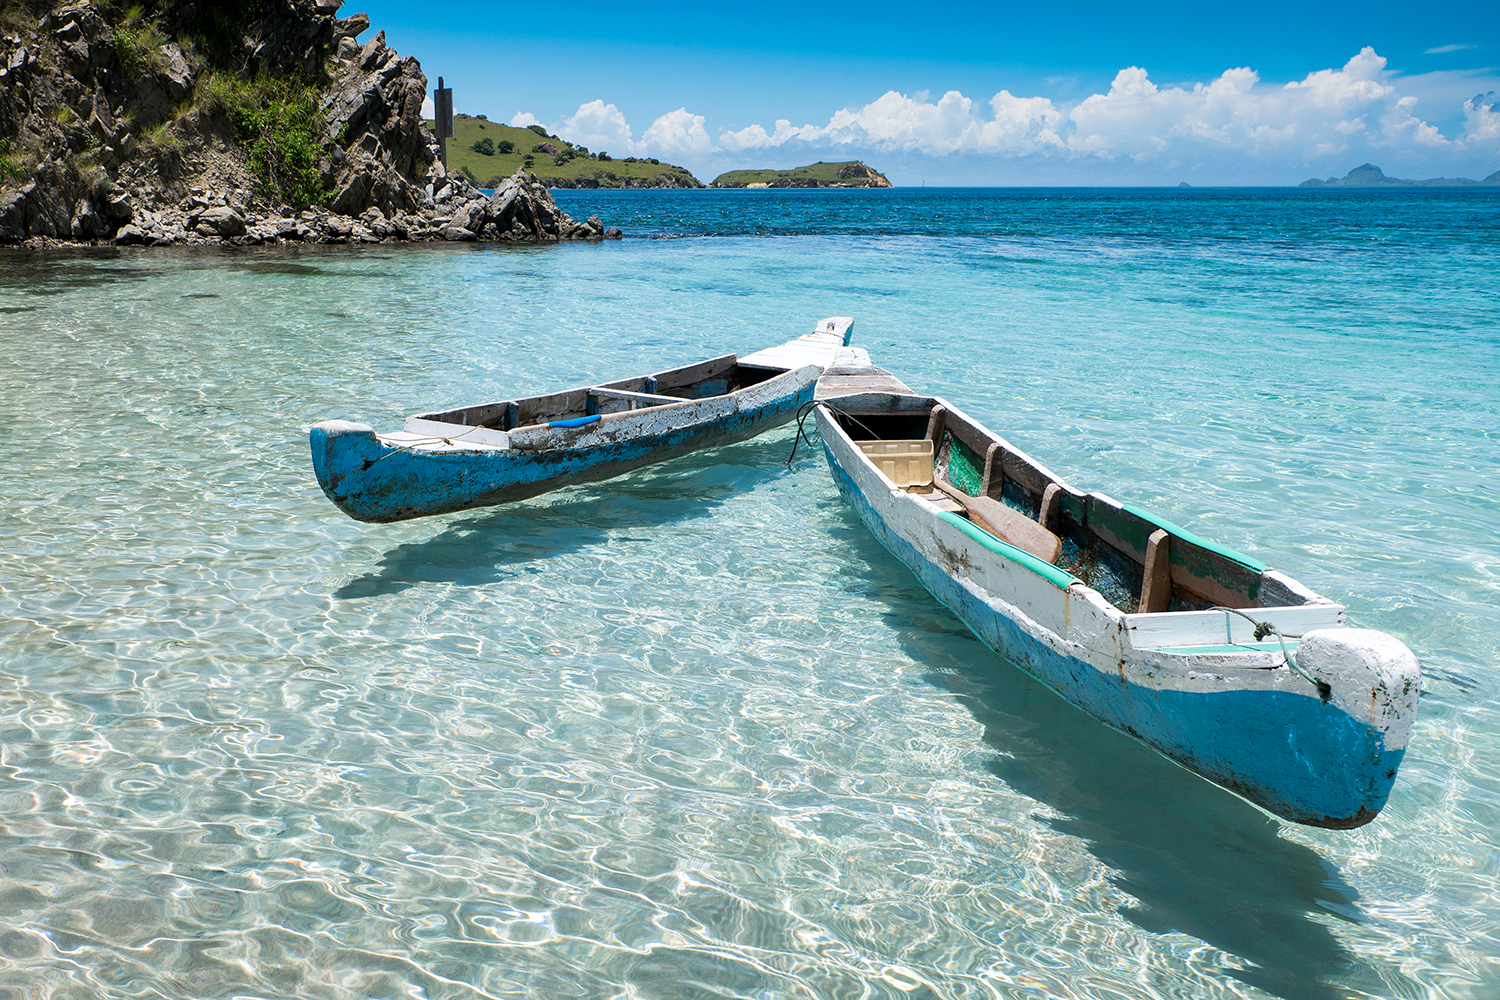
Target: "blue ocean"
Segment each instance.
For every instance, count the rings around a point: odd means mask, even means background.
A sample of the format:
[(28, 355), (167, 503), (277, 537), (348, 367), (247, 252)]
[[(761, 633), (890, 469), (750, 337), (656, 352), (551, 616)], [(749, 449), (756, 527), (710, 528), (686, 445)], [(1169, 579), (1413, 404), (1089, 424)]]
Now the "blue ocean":
[[(557, 192), (565, 211), (625, 229), (622, 242), (534, 247), (467, 244), (0, 253), (0, 999), (115, 998), (1069, 998), (1492, 998), (1500, 987), (1500, 190), (900, 190)], [(406, 414), (596, 382), (786, 342), (830, 314), (855, 316), (854, 342), (915, 389), (945, 396), (1077, 485), (1133, 503), (1282, 570), (1413, 648), (1425, 668), (1417, 727), (1387, 809), (1369, 826), (1341, 833), (1286, 824), (1079, 712), (980, 643), (875, 541), (837, 494), (819, 449), (793, 448), (793, 430), (518, 504), (389, 525), (352, 522), (323, 497), (310, 470), (307, 428), (338, 416), (394, 430)]]

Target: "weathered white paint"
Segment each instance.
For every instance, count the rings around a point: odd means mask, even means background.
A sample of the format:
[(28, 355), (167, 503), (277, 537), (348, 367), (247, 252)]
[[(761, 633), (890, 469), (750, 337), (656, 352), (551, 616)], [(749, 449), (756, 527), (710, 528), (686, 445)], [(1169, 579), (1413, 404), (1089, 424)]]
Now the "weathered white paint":
[(762, 367), (790, 369), (798, 368), (811, 364), (823, 370), (833, 366), (842, 349), (846, 348), (852, 333), (853, 319), (849, 317), (828, 317), (819, 321), (814, 332), (787, 343), (762, 350), (740, 358), (740, 364)]
[[(1342, 607), (1322, 600), (1296, 607), (1255, 608), (1247, 613), (1301, 639), (1288, 641), (1298, 667), (1329, 688), (1328, 697), (1286, 662), (1279, 641), (1255, 642), (1253, 624), (1236, 615), (1207, 611), (1126, 615), (1080, 581), (1063, 586), (978, 542), (939, 515), (935, 505), (894, 486), (844, 432), (825, 404), (816, 410), (821, 437), (841, 488), (877, 535), (984, 640), (1083, 708), (1211, 778), (1297, 821), (1342, 828), (1368, 822), (1383, 804), (1411, 731), (1420, 670), (1410, 651), (1392, 637), (1345, 627)], [(939, 398), (870, 394), (833, 401), (848, 412), (890, 412), (942, 405), (950, 427), (969, 419)], [(1240, 724), (1265, 737), (1288, 712), (1283, 746), (1235, 745)], [(1329, 747), (1346, 738), (1357, 741), (1344, 759), (1309, 760), (1305, 753), (1346, 755)], [(1278, 593), (1315, 595), (1279, 574), (1273, 585)], [(1346, 724), (1325, 713), (1336, 710), (1352, 721)]]
[(512, 447), (507, 432), (481, 427), (473, 427), (411, 416), (406, 418), (403, 429), (406, 434), (418, 437), (437, 439), (432, 443), (462, 447), (468, 445), (478, 445), (503, 449)]
[(1411, 735), (1418, 701), (1419, 665), (1413, 653), (1395, 637), (1373, 630), (1353, 628), (1312, 630), (1300, 640), (1296, 654), (1298, 665), (1331, 685), (1333, 705), (1371, 726), (1385, 731), (1388, 745), (1405, 746)]
[[(1255, 625), (1241, 616), (1222, 611), (1191, 611), (1129, 614), (1124, 617), (1131, 646), (1137, 649), (1161, 649), (1171, 647), (1254, 643)], [(1271, 623), (1285, 636), (1297, 637), (1316, 629), (1343, 627), (1345, 623), (1345, 609), (1341, 605), (1323, 602), (1309, 605), (1250, 609), (1246, 612), (1252, 619)]]
[[(526, 499), (568, 484), (601, 481), (643, 466), (702, 449), (741, 441), (795, 418), (799, 406), (811, 400), (819, 373), (835, 358), (865, 359), (869, 356), (844, 344), (853, 320), (835, 317), (820, 321), (817, 332), (783, 346), (782, 358), (803, 361), (788, 366), (748, 365), (754, 372), (737, 371), (738, 358), (732, 354), (653, 374), (559, 392), (416, 414), (408, 418), (400, 431), (377, 434), (366, 425), (337, 420), (321, 422), (308, 430), (314, 468), (325, 494), (349, 515), (363, 521), (386, 522)], [(596, 408), (595, 420), (573, 428), (551, 424), (584, 416)], [(689, 399), (666, 392), (720, 393)], [(763, 380), (746, 386), (747, 376)]]

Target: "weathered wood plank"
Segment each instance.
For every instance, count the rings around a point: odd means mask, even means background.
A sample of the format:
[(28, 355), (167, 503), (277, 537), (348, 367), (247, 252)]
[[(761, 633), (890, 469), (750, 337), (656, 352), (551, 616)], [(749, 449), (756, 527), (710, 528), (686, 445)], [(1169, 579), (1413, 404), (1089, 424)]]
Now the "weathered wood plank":
[(683, 402), (682, 398), (620, 389), (601, 386), (590, 389), (590, 393), (598, 397), (619, 399), (653, 405)]
[(1003, 495), (1005, 481), (1002, 466), (1003, 460), (1003, 448), (999, 441), (991, 441), (984, 454), (984, 466), (981, 485), (981, 496), (999, 498)]
[(1145, 557), (1144, 580), (1138, 609), (1144, 613), (1166, 612), (1170, 603), (1171, 591), (1170, 536), (1165, 530), (1159, 529), (1149, 536)]
[(1031, 519), (1001, 502), (987, 497), (972, 497), (940, 478), (934, 478), (932, 484), (963, 506), (972, 521), (1002, 540), (1047, 562), (1055, 564), (1061, 552), (1061, 539)]
[(658, 391), (684, 387), (727, 373), (733, 369), (738, 359), (737, 354), (731, 354), (682, 367), (655, 373), (652, 377), (656, 379)]
[(1060, 484), (1053, 482), (1048, 484), (1043, 493), (1039, 512), (1038, 521), (1042, 526), (1055, 533), (1062, 533), (1062, 504), (1064, 489)]
[(936, 449), (945, 429), (947, 410), (944, 406), (938, 405), (931, 408), (925, 437), (933, 442)]

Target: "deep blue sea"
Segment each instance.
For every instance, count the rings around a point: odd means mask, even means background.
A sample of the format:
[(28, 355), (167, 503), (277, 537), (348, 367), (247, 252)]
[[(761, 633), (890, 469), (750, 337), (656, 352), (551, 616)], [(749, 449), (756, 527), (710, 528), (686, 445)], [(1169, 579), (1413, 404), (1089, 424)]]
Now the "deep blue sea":
[[(1057, 998), (1494, 998), (1500, 986), (1500, 190), (913, 190), (557, 192), (564, 209), (626, 230), (622, 242), (542, 247), (446, 245), (0, 254), (0, 998)], [(855, 341), (914, 388), (946, 396), (1079, 486), (1129, 500), (1285, 571), (1416, 650), (1426, 671), (1417, 729), (1386, 812), (1359, 831), (1325, 832), (1283, 823), (1071, 708), (981, 644), (880, 547), (843, 504), (816, 449), (792, 452), (789, 427), (744, 444), (511, 506), (375, 527), (346, 519), (315, 485), (305, 431), (332, 416), (395, 429), (405, 414), (630, 375), (786, 341), (837, 314), (856, 316)]]

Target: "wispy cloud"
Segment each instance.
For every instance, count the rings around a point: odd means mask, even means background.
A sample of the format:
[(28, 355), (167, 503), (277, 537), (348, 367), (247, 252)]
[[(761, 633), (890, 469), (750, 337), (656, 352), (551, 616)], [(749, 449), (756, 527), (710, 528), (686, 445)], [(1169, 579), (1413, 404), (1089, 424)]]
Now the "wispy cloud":
[[(1476, 98), (1465, 104), (1460, 134), (1450, 140), (1416, 113), (1417, 98), (1399, 92), (1400, 79), (1374, 49), (1367, 46), (1340, 68), (1318, 70), (1285, 85), (1264, 84), (1252, 68), (1230, 68), (1214, 80), (1189, 87), (1159, 87), (1140, 66), (1119, 70), (1108, 91), (1069, 104), (1002, 90), (984, 102), (951, 90), (936, 99), (890, 91), (866, 105), (835, 110), (825, 124), (796, 124), (780, 118), (770, 130), (757, 123), (711, 137), (703, 117), (682, 107), (659, 117), (637, 138), (617, 106), (598, 100), (582, 105), (574, 115), (548, 128), (576, 143), (623, 153), (724, 160), (788, 146), (850, 155), (857, 150), (902, 152), (941, 157), (960, 154), (1055, 160), (1133, 163), (1171, 168), (1180, 163), (1312, 163), (1346, 156), (1500, 152), (1500, 115), (1492, 98)], [(530, 124), (537, 119), (522, 113), (512, 124)]]
[(1424, 51), (1426, 55), (1445, 54), (1465, 50), (1479, 48), (1474, 44), (1451, 44), (1432, 48)]

